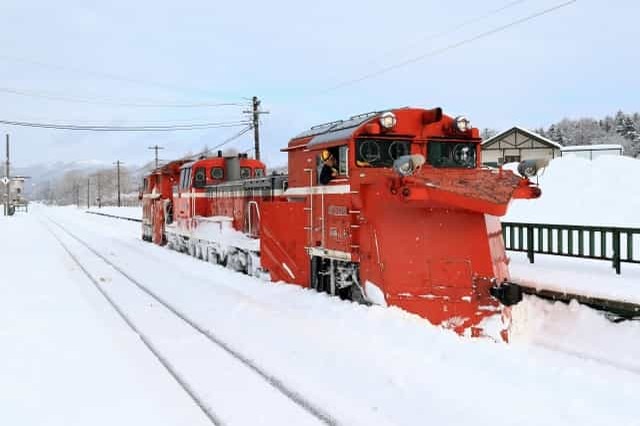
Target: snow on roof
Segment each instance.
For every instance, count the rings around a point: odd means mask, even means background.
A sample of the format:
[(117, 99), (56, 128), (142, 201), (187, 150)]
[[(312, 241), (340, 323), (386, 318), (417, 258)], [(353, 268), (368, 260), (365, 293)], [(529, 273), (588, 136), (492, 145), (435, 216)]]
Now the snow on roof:
[(591, 151), (612, 150), (618, 150), (622, 151), (623, 149), (622, 145), (618, 144), (595, 144), (593, 145), (580, 145), (561, 147), (561, 151), (565, 152), (570, 151)]
[(498, 140), (503, 138), (512, 132), (517, 131), (526, 135), (531, 138), (535, 139), (553, 146), (561, 150), (562, 145), (557, 142), (551, 140), (527, 129), (519, 126), (515, 126), (483, 141), (481, 145), (488, 145)]

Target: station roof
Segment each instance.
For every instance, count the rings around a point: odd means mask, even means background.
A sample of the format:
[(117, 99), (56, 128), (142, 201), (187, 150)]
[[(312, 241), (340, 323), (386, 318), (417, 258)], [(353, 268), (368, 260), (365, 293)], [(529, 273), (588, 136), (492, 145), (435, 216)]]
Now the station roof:
[(544, 144), (552, 146), (558, 149), (563, 149), (562, 145), (556, 142), (545, 137), (520, 126), (515, 126), (483, 141), (481, 145), (484, 147), (487, 147), (501, 140), (505, 139), (509, 137), (515, 133), (522, 134), (529, 138)]

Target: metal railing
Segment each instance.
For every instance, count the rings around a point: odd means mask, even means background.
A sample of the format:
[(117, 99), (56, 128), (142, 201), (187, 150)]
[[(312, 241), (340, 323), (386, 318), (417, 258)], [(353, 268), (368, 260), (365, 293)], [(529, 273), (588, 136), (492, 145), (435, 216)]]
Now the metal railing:
[(535, 253), (579, 258), (605, 260), (611, 261), (617, 274), (621, 273), (621, 263), (640, 263), (640, 228), (631, 228), (596, 226), (579, 226), (573, 225), (502, 222), (502, 231), (506, 250), (526, 252), (530, 262), (533, 263)]

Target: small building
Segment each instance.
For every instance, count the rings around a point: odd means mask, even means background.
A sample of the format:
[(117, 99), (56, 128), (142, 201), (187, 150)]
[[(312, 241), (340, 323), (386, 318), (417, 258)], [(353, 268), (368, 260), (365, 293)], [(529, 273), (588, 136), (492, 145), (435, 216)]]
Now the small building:
[[(25, 197), (24, 193), (25, 177), (11, 177), (10, 182), (10, 204), (18, 208), (23, 208), (26, 210), (28, 205), (28, 201)], [(5, 204), (7, 196), (6, 195), (6, 184), (4, 179), (0, 179), (0, 203)]]
[(622, 156), (624, 152), (623, 146), (618, 144), (601, 144), (597, 145), (588, 145), (566, 146), (561, 149), (561, 157), (573, 156), (592, 160), (597, 157), (607, 155)]
[(483, 141), (481, 145), (482, 151), (482, 163), (487, 166), (496, 167), (507, 163), (516, 162), (533, 159), (545, 159), (550, 160), (555, 158), (561, 156), (562, 145), (531, 131), (521, 127), (516, 126)]

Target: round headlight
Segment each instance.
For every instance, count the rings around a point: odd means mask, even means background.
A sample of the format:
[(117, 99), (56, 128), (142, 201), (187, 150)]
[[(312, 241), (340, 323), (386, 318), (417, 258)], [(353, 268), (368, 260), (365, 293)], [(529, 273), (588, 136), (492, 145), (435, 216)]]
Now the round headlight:
[(381, 114), (380, 119), (380, 123), (382, 127), (386, 129), (390, 129), (394, 127), (396, 124), (397, 120), (395, 114), (391, 112), (385, 112)]
[(455, 118), (455, 125), (457, 130), (461, 132), (465, 132), (471, 129), (471, 125), (470, 120), (463, 116), (459, 116)]

